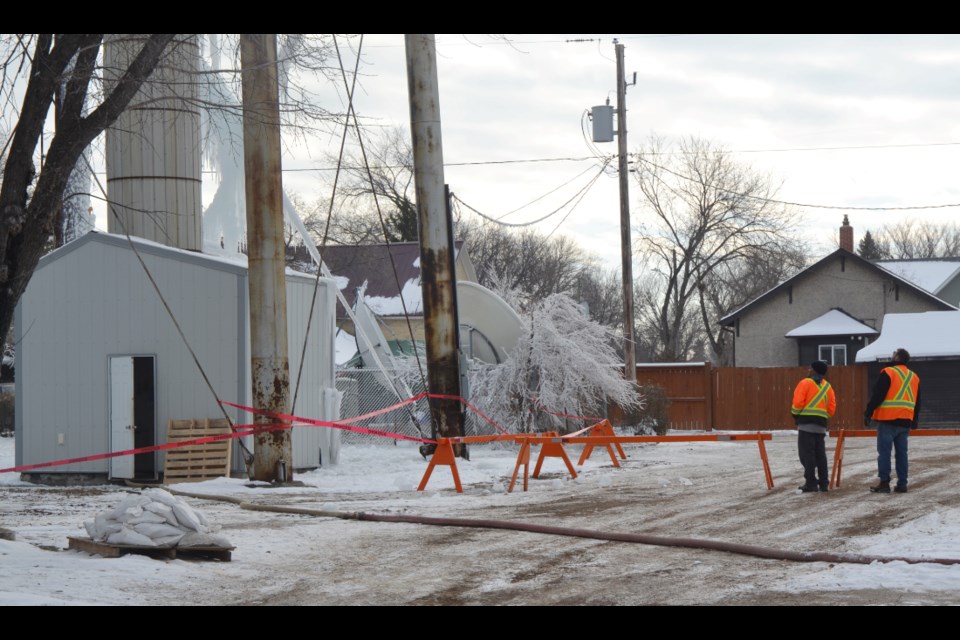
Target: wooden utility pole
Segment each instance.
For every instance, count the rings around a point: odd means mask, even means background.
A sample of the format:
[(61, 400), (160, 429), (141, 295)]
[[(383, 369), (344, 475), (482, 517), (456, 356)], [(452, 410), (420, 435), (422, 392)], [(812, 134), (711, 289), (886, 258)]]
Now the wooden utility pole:
[[(405, 34), (410, 113), (420, 249), (420, 262), (428, 373), (428, 393), (461, 398), (459, 367), (458, 322), (455, 300), (455, 280), (452, 268), (454, 250), (445, 194), (435, 39), (432, 34)], [(455, 437), (463, 435), (463, 412), (459, 400), (430, 398), (432, 437)], [(455, 455), (466, 457), (466, 446), (454, 446)]]
[(636, 374), (632, 264), (632, 251), (629, 202), (629, 175), (627, 153), (626, 85), (624, 67), (624, 45), (618, 43), (614, 40), (616, 53), (617, 71), (618, 156), (621, 237), (623, 292), (624, 356), (624, 376), (627, 381), (636, 382)]
[[(244, 159), (248, 255), (248, 269), (253, 405), (257, 409), (286, 414), (290, 413), (285, 276), (285, 248), (283, 229), (280, 129), (278, 86), (276, 34), (241, 34), (241, 57)], [(290, 428), (254, 434), (254, 480), (288, 482), (293, 480), (292, 438)], [(257, 424), (277, 423), (274, 418), (257, 414), (253, 420)]]

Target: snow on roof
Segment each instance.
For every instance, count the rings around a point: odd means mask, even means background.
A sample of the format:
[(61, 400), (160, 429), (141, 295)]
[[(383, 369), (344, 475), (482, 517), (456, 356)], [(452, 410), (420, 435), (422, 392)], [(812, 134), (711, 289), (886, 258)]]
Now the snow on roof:
[(817, 318), (797, 327), (786, 333), (785, 337), (794, 338), (812, 336), (860, 335), (876, 335), (880, 332), (861, 322), (839, 309), (832, 309)]
[(960, 261), (954, 260), (895, 260), (893, 261), (879, 261), (875, 264), (911, 282), (932, 293), (936, 293), (945, 285), (950, 282), (960, 269)]
[(886, 314), (883, 321), (882, 332), (879, 338), (859, 351), (856, 356), (857, 363), (890, 359), (893, 350), (901, 347), (907, 349), (912, 358), (933, 357), (960, 357), (960, 311), (929, 311), (920, 313)]
[(419, 278), (415, 278), (407, 281), (404, 285), (402, 291), (402, 301), (400, 295), (394, 296), (369, 296), (364, 299), (369, 308), (378, 316), (405, 316), (405, 305), (407, 314), (422, 315), (422, 290)]

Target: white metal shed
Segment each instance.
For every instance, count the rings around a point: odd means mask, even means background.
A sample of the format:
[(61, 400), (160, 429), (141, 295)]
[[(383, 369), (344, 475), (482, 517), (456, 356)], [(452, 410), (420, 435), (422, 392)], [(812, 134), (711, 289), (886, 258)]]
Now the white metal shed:
[[(168, 421), (223, 418), (217, 399), (251, 405), (247, 271), (245, 261), (183, 250), (136, 238), (92, 232), (42, 258), (16, 310), (17, 371), (16, 378), (16, 465), (22, 466), (165, 444)], [(339, 400), (334, 383), (335, 282), (287, 270), (288, 331), (291, 398), (300, 373), (294, 414), (329, 421), (339, 417)], [(113, 479), (154, 479), (163, 471), (164, 451), (92, 460), (45, 468), (23, 474), (31, 479), (52, 481), (89, 476)], [(336, 462), (339, 450), (339, 431), (321, 427), (293, 427), (294, 469), (302, 470)], [(228, 408), (233, 424), (253, 423), (251, 414)], [(245, 469), (235, 444), (232, 469), (239, 474)], [(175, 325), (152, 283), (152, 278), (175, 318)], [(317, 299), (309, 320), (314, 293)], [(301, 352), (306, 354), (301, 374)], [(133, 396), (133, 409), (125, 399)], [(136, 430), (125, 429), (132, 422)]]

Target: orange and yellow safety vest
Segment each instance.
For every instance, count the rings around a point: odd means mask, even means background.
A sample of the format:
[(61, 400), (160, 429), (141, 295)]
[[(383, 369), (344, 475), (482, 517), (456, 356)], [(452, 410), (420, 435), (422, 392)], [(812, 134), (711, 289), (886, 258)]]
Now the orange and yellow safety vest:
[(812, 378), (805, 378), (798, 386), (795, 392), (791, 412), (795, 416), (810, 416), (828, 419), (834, 414), (836, 407), (835, 395), (830, 384), (824, 379), (819, 386)]
[(917, 394), (919, 387), (919, 377), (903, 364), (884, 368), (881, 372), (889, 377), (890, 385), (884, 400), (873, 412), (872, 420), (888, 421), (900, 419), (913, 420), (915, 411)]

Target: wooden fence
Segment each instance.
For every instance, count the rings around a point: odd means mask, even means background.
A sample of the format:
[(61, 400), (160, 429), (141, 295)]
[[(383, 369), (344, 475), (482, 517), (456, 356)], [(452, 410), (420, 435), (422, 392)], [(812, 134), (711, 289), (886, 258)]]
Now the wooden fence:
[[(637, 365), (637, 382), (642, 385), (654, 384), (663, 387), (670, 402), (668, 412), (670, 428), (680, 430), (783, 430), (796, 428), (790, 410), (794, 390), (798, 382), (808, 374), (808, 367), (760, 368), (714, 368), (708, 363)], [(860, 428), (863, 424), (863, 410), (868, 399), (868, 368), (864, 365), (832, 366), (827, 376), (837, 395), (837, 412), (829, 424), (834, 428)]]

